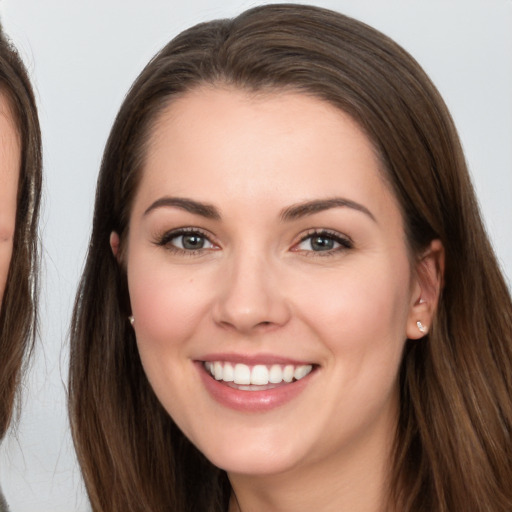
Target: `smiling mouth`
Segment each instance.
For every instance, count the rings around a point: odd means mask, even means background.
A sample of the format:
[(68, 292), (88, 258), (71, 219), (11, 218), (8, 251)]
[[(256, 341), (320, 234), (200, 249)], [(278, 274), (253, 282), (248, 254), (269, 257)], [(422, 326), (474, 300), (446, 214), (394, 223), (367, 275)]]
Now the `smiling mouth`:
[(313, 364), (299, 365), (288, 364), (284, 365), (279, 364), (267, 365), (258, 364), (252, 366), (241, 363), (234, 364), (229, 362), (221, 361), (204, 361), (203, 365), (206, 371), (216, 380), (236, 389), (244, 391), (261, 391), (284, 385), (289, 384), (302, 379), (312, 372), (314, 368)]

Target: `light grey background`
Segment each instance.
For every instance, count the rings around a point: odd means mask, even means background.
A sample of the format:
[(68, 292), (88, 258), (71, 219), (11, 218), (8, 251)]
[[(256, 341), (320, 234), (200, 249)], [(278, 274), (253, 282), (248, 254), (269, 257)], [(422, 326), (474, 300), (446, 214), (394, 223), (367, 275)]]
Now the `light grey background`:
[[(67, 331), (74, 295), (88, 242), (96, 178), (103, 147), (112, 122), (127, 89), (149, 58), (180, 30), (204, 20), (235, 15), (259, 2), (236, 0), (145, 0), (88, 0), (84, 2), (65, 0), (0, 0), (0, 13), (5, 29), (18, 46), (33, 78), (38, 99), (44, 139), (45, 163), (45, 201), (42, 219), (42, 236), (44, 251), (41, 311), (41, 337), (30, 372), (26, 379), (24, 405), (19, 427), (10, 434), (0, 449), (0, 482), (14, 512), (67, 512), (88, 510), (67, 427), (65, 385), (67, 378)], [(458, 126), (487, 226), (510, 284), (512, 273), (512, 0), (325, 0), (308, 2), (338, 10), (367, 22), (391, 36), (413, 54), (431, 76), (445, 98)]]

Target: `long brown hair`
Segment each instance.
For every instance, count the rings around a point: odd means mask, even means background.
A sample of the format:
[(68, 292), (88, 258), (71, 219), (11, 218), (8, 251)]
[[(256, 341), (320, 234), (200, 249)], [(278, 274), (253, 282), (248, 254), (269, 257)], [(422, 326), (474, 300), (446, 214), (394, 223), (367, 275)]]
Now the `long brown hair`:
[(16, 50), (6, 38), (0, 25), (0, 90), (8, 99), (21, 147), (21, 161), (18, 185), (15, 227), (12, 255), (0, 313), (0, 439), (4, 436), (13, 414), (13, 409), (22, 373), (22, 368), (32, 346), (36, 330), (36, 315), (38, 280), (38, 222), (42, 177), (42, 161), (41, 136), (34, 94), (24, 65)]
[(401, 206), (411, 252), (418, 255), (433, 239), (441, 239), (446, 253), (445, 281), (436, 319), (426, 340), (407, 343), (400, 375), (401, 403), (389, 494), (393, 509), (412, 512), (507, 511), (512, 510), (512, 303), (483, 227), (456, 130), (441, 96), (415, 60), (389, 38), (358, 21), (321, 8), (293, 5), (270, 5), (252, 9), (233, 19), (200, 24), (180, 34), (157, 54), (139, 76), (122, 104), (107, 143), (99, 175), (91, 243), (75, 306), (71, 330), (70, 411), (73, 437), (94, 511), (226, 511), (230, 489), (225, 473), (211, 465), (187, 440), (159, 404), (145, 376), (127, 317), (130, 313), (126, 276), (111, 253), (108, 237), (113, 230), (126, 240), (130, 211), (144, 165), (148, 140), (159, 114), (175, 97), (203, 84), (227, 84), (247, 90), (294, 90), (319, 97), (353, 116), (374, 143), (386, 175)]

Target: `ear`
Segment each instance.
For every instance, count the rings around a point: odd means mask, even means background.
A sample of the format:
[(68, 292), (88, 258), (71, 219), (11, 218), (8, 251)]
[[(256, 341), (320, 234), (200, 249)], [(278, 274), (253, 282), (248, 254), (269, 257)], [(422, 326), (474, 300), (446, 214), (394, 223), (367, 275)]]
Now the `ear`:
[(120, 251), (119, 253), (120, 245), (120, 239), (118, 233), (114, 231), (112, 231), (110, 235), (110, 239), (109, 240), (111, 249), (114, 256), (118, 262), (119, 264), (120, 262)]
[(445, 253), (444, 248), (440, 240), (437, 239), (432, 241), (428, 248), (421, 256), (416, 265), (415, 272), (415, 281), (412, 286), (411, 302), (411, 306), (407, 323), (407, 337), (410, 339), (419, 339), (426, 335), (431, 327), (433, 322), (443, 284), (445, 261)]

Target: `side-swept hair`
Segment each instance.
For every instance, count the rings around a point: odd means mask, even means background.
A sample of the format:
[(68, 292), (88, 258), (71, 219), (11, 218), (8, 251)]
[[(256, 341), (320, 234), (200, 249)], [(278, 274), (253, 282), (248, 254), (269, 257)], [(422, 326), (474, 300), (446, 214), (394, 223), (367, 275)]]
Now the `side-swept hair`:
[(38, 221), (42, 182), (42, 154), (40, 129), (35, 98), (26, 69), (17, 51), (7, 39), (0, 25), (0, 92), (4, 94), (8, 101), (20, 142), (21, 154), (17, 196), (15, 227), (12, 255), (0, 313), (0, 440), (4, 436), (11, 420), (22, 373), (23, 365), (33, 345), (37, 322), (37, 301), (39, 256)]
[(230, 489), (225, 473), (211, 465), (186, 439), (160, 405), (145, 376), (137, 351), (135, 336), (127, 320), (130, 310), (125, 272), (111, 253), (108, 239), (112, 231), (119, 233), (122, 246), (129, 229), (129, 216), (144, 166), (148, 142), (159, 115), (174, 98), (202, 85), (228, 85), (251, 91), (294, 90), (325, 100), (352, 116), (366, 132), (380, 157), (383, 170), (400, 204), (411, 254), (417, 257), (434, 238), (443, 241), (446, 258), (445, 282), (436, 317), (428, 337), (420, 342), (407, 342), (400, 375), (401, 410), (397, 423), (395, 454), (391, 462), (390, 509), (411, 512), (503, 512), (512, 510), (512, 306), (510, 296), (486, 235), (454, 124), (439, 93), (414, 59), (386, 36), (358, 21), (321, 8), (285, 4), (256, 7), (235, 18), (201, 24), (181, 33), (152, 59), (132, 86), (119, 111), (106, 146), (98, 181), (92, 235), (87, 260), (77, 296), (71, 328), (70, 411), (73, 436), (94, 512), (191, 511), (226, 511)]

